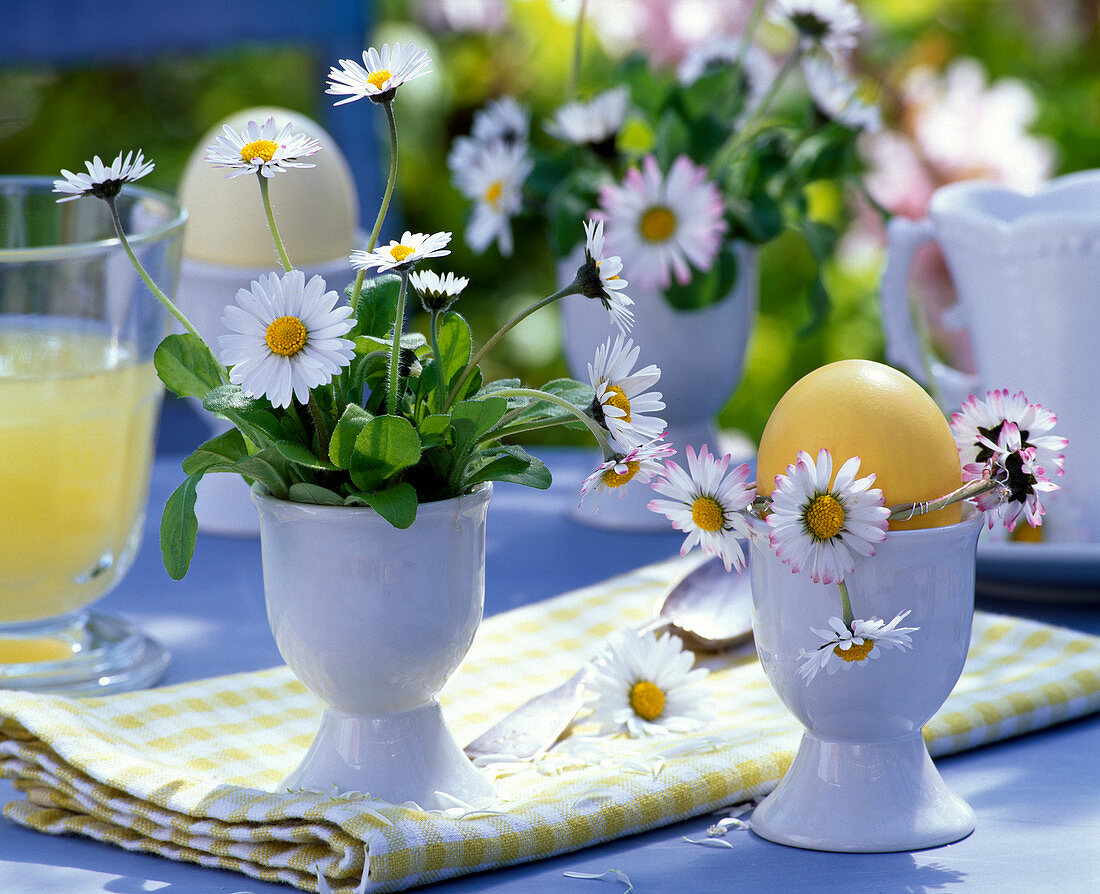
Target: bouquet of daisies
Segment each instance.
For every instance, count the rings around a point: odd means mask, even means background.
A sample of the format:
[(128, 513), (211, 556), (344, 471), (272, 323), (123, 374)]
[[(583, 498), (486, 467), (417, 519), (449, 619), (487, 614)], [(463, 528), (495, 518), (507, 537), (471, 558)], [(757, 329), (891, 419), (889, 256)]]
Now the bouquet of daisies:
[[(165, 304), (185, 331), (165, 337), (153, 357), (158, 375), (179, 396), (199, 398), (207, 410), (231, 422), (233, 427), (199, 447), (182, 465), (187, 477), (166, 502), (161, 529), (162, 554), (167, 571), (176, 579), (186, 574), (196, 542), (196, 486), (206, 473), (235, 473), (280, 499), (327, 505), (369, 506), (399, 529), (413, 524), (419, 503), (452, 498), (489, 481), (508, 481), (545, 489), (551, 481), (544, 464), (508, 438), (556, 424), (587, 429), (602, 449), (605, 463), (615, 463), (662, 432), (660, 393), (647, 390), (660, 375), (654, 365), (632, 374), (640, 349), (621, 338), (603, 346), (594, 361), (590, 384), (560, 378), (534, 390), (513, 379), (485, 381), (478, 364), (501, 338), (528, 314), (569, 295), (600, 302), (625, 331), (631, 321), (620, 260), (605, 255), (602, 223), (573, 221), (585, 244), (585, 256), (571, 284), (520, 312), (476, 350), (469, 325), (453, 306), (469, 283), (465, 277), (426, 268), (449, 254), (450, 233), (404, 233), (400, 239), (377, 245), (395, 184), (398, 162), (395, 99), (402, 85), (430, 70), (427, 52), (410, 44), (368, 49), (362, 62), (343, 60), (330, 71), (327, 91), (342, 104), (366, 98), (387, 116), (392, 146), (388, 184), (366, 248), (350, 254), (349, 285), (341, 296), (317, 275), (308, 280), (293, 264), (280, 236), (268, 193), (271, 177), (295, 175), (320, 148), (316, 141), (274, 120), (251, 121), (239, 132), (230, 127), (207, 149), (206, 160), (235, 176), (254, 175), (282, 268), (254, 280), (226, 309), (217, 349), (208, 343), (143, 268), (132, 251), (114, 206), (120, 189), (154, 169), (140, 151), (119, 156), (108, 166), (97, 156), (82, 174), (63, 170), (54, 187), (63, 202), (93, 196), (108, 204), (118, 237), (149, 289)], [(430, 320), (427, 334), (404, 331), (409, 296), (418, 296)]]
[[(512, 221), (531, 212), (545, 223), (554, 255), (563, 259), (577, 250), (576, 218), (589, 216), (604, 222), (608, 252), (621, 257), (635, 289), (660, 293), (673, 308), (696, 308), (718, 302), (732, 291), (738, 272), (733, 240), (762, 246), (791, 228), (802, 235), (818, 265), (831, 255), (837, 235), (833, 227), (811, 215), (808, 187), (828, 182), (842, 188), (857, 178), (859, 170), (855, 141), (861, 131), (879, 127), (879, 110), (862, 98), (861, 86), (847, 64), (862, 24), (854, 5), (844, 0), (758, 0), (740, 38), (720, 37), (690, 53), (676, 72), (655, 71), (643, 57), (629, 57), (615, 69), (612, 88), (564, 103), (549, 120), (533, 127), (530, 112), (512, 97), (497, 98), (475, 114), (470, 135), (456, 138), (447, 159), (455, 186), (472, 203), (464, 238), (479, 253), (495, 243), (503, 256), (513, 251)], [(792, 46), (780, 61), (756, 42), (764, 16), (790, 32)], [(828, 298), (819, 275), (812, 286), (811, 303), (816, 321), (824, 317)]]

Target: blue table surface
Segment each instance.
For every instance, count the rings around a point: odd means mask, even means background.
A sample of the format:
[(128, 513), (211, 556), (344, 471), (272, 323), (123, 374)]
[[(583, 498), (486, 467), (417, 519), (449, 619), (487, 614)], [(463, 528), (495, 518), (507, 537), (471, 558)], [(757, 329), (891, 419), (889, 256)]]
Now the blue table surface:
[[(946, 782), (974, 807), (977, 830), (961, 843), (916, 852), (875, 855), (830, 854), (783, 847), (741, 831), (726, 835), (732, 849), (695, 846), (681, 836), (700, 837), (713, 819), (704, 817), (552, 859), (445, 882), (426, 889), (438, 894), (623, 891), (624, 884), (565, 878), (565, 870), (599, 873), (612, 868), (627, 873), (637, 892), (696, 891), (935, 892), (1100, 891), (1100, 714), (937, 761)], [(132, 571), (100, 607), (124, 615), (168, 646), (173, 658), (165, 684), (264, 668), (281, 663), (265, 618), (258, 539), (200, 535), (193, 566), (183, 582), (172, 582), (161, 567), (157, 533), (161, 506), (181, 478), (178, 454), (160, 453), (155, 464), (144, 543)], [(580, 524), (571, 517), (580, 483), (594, 457), (584, 450), (542, 450), (556, 481), (548, 493), (497, 485), (487, 530), (486, 614), (492, 614), (571, 590), (675, 554), (683, 537), (675, 532), (646, 534), (611, 532)], [(292, 888), (124, 850), (75, 836), (50, 837), (0, 820), (0, 893), (84, 892), (202, 894), (217, 892), (279, 893)], [(1100, 587), (1093, 581), (1085, 599), (1078, 587), (1071, 602), (1060, 602), (1058, 590), (1034, 589), (1030, 599), (989, 597), (978, 582), (978, 608), (1030, 617), (1100, 635)], [(0, 782), (0, 798), (5, 802), (15, 794), (8, 782)]]

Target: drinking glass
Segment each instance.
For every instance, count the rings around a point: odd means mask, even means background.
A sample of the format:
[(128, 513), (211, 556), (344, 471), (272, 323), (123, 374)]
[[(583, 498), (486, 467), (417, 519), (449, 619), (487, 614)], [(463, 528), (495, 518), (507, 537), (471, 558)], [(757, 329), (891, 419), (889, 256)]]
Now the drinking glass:
[[(58, 204), (49, 178), (0, 176), (0, 687), (79, 694), (101, 694), (151, 685), (161, 677), (168, 663), (168, 651), (123, 619), (91, 608), (128, 570), (140, 546), (162, 390), (152, 364), (154, 350), (168, 330), (168, 314), (139, 278), (115, 235), (106, 203), (93, 197)], [(133, 249), (155, 281), (170, 295), (175, 291), (186, 212), (169, 196), (127, 185), (115, 203)]]

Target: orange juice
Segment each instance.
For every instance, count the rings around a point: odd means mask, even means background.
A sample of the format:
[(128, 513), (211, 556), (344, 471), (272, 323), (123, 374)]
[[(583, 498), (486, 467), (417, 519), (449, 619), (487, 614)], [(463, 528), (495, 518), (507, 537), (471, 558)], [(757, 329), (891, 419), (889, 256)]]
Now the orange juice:
[(83, 607), (104, 594), (125, 570), (139, 544), (154, 444), (154, 428), (162, 392), (151, 362), (135, 363), (132, 352), (102, 336), (29, 328), (0, 328), (0, 623), (50, 618)]

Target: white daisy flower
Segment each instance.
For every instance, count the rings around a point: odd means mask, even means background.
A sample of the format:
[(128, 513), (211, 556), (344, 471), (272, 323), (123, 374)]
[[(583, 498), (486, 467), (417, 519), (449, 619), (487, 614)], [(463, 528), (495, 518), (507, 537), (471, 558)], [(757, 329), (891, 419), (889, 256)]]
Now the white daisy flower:
[(594, 419), (605, 428), (619, 447), (630, 448), (656, 440), (667, 430), (663, 419), (650, 415), (665, 409), (660, 392), (646, 391), (660, 379), (660, 368), (652, 364), (632, 373), (641, 349), (619, 333), (613, 345), (610, 338), (597, 347), (594, 363), (588, 364), (589, 380), (596, 392), (590, 411)]
[(551, 136), (574, 145), (596, 145), (615, 138), (624, 123), (629, 101), (629, 89), (623, 85), (601, 93), (587, 101), (574, 101), (561, 106), (546, 125), (546, 130)]
[(534, 165), (525, 142), (509, 144), (499, 141), (486, 143), (471, 143), (472, 150), (468, 152), (453, 150), (449, 159), (455, 185), (464, 196), (475, 203), (465, 234), (466, 243), (475, 251), (481, 254), (494, 240), (502, 255), (510, 256), (513, 249), (511, 220), (522, 208), (522, 188)]
[(474, 115), (471, 130), (471, 134), (474, 140), (483, 143), (498, 141), (508, 144), (527, 143), (530, 127), (530, 111), (511, 96), (505, 96), (490, 101)]
[(703, 444), (697, 456), (690, 445), (686, 449), (688, 472), (672, 461), (665, 462), (665, 478), (653, 483), (654, 490), (672, 499), (651, 501), (646, 508), (665, 515), (676, 529), (688, 533), (679, 553), (685, 556), (697, 543), (704, 554), (720, 556), (727, 571), (733, 568), (739, 571), (745, 567), (744, 553), (738, 538), (749, 538), (750, 532), (749, 523), (743, 514), (755, 497), (755, 488), (748, 482), (750, 470), (745, 462), (726, 472), (732, 457), (728, 454), (717, 460)]
[(807, 52), (819, 47), (837, 58), (842, 58), (856, 47), (863, 22), (856, 7), (848, 0), (776, 0), (770, 14), (772, 20), (789, 26), (797, 35), (800, 48)]
[(241, 385), (243, 393), (250, 397), (266, 397), (274, 407), (288, 407), (293, 397), (303, 404), (308, 402), (311, 389), (329, 382), (354, 357), (354, 342), (343, 337), (356, 323), (349, 305), (336, 306), (339, 297), (336, 291), (326, 291), (326, 284), (320, 276), (313, 276), (307, 283), (301, 270), (291, 270), (280, 277), (274, 273), (264, 275), (247, 289), (239, 289), (235, 304), (226, 307), (222, 322), (233, 333), (220, 336), (221, 360), (230, 369), (230, 382)]
[(864, 101), (859, 94), (860, 84), (831, 59), (825, 56), (811, 55), (800, 60), (802, 69), (808, 91), (816, 107), (822, 115), (852, 130), (865, 130), (871, 133), (879, 132), (882, 127), (881, 113), (878, 107)]
[(97, 154), (91, 161), (84, 162), (88, 173), (74, 173), (63, 168), (61, 172), (64, 179), (54, 180), (53, 191), (64, 195), (56, 201), (62, 203), (75, 200), (89, 194), (104, 199), (111, 199), (117, 196), (123, 184), (141, 179), (153, 170), (155, 166), (152, 161), (145, 161), (141, 150), (126, 152), (125, 158), (120, 152), (109, 166), (105, 165)]
[(634, 281), (643, 288), (667, 288), (673, 274), (681, 285), (691, 279), (690, 265), (703, 272), (710, 269), (727, 229), (721, 193), (713, 182), (707, 181), (705, 168), (694, 165), (685, 155), (677, 158), (666, 177), (662, 174), (654, 157), (648, 156), (643, 160), (641, 170), (632, 167), (627, 172), (622, 183), (605, 185), (600, 192), (599, 201), (606, 227), (606, 239), (610, 250), (620, 256)]
[(1005, 424), (1014, 424), (1019, 430), (1022, 448), (1035, 448), (1034, 460), (1047, 474), (1062, 475), (1064, 470), (1064, 450), (1069, 442), (1064, 438), (1049, 434), (1057, 420), (1056, 415), (1037, 404), (1030, 404), (1022, 391), (1009, 396), (1008, 389), (988, 391), (984, 400), (971, 395), (959, 411), (951, 416), (951, 426), (964, 468), (964, 481), (983, 476), (980, 468), (988, 463), (1000, 449), (999, 440)]
[(583, 481), (580, 491), (581, 502), (591, 490), (596, 489), (598, 495), (606, 490), (617, 490), (621, 498), (626, 496), (626, 484), (636, 481), (640, 484), (648, 483), (654, 476), (663, 472), (662, 461), (674, 455), (676, 450), (663, 441), (656, 441), (636, 447), (602, 463)]
[(625, 731), (631, 736), (689, 731), (698, 727), (704, 714), (703, 693), (691, 687), (708, 674), (705, 668), (692, 668), (695, 656), (683, 650), (681, 640), (666, 633), (658, 638), (651, 631), (643, 634), (628, 630), (619, 632), (608, 640), (605, 652), (589, 666), (584, 682), (585, 688), (594, 699), (591, 720), (601, 724), (601, 732)]
[(910, 614), (910, 609), (900, 613), (888, 624), (878, 617), (867, 620), (855, 619), (849, 628), (839, 617), (829, 618), (829, 629), (810, 628), (812, 632), (822, 640), (811, 652), (800, 649), (798, 674), (809, 683), (822, 668), (831, 675), (841, 668), (848, 668), (855, 664), (862, 664), (869, 659), (877, 659), (884, 649), (898, 649), (902, 651), (912, 649), (911, 634), (918, 631), (920, 627), (898, 627), (899, 623)]
[(409, 281), (419, 294), (425, 311), (445, 311), (470, 282), (467, 277), (456, 277), (452, 271), (441, 276), (432, 270), (410, 272)]
[(392, 99), (398, 86), (431, 72), (430, 61), (427, 51), (410, 42), (405, 45), (394, 43), (392, 48), (387, 44), (383, 44), (380, 51), (372, 47), (362, 53), (363, 65), (351, 60), (339, 60), (340, 68), (330, 68), (326, 93), (346, 97), (335, 102), (334, 106), (366, 98), (378, 103)]
[(223, 135), (218, 136), (215, 143), (207, 147), (204, 159), (213, 166), (230, 168), (229, 179), (253, 172), (269, 178), (290, 168), (311, 168), (315, 165), (299, 160), (320, 151), (321, 147), (317, 140), (301, 133), (293, 134), (293, 122), (288, 122), (279, 130), (275, 118), (270, 116), (262, 126), (250, 119), (240, 133), (228, 125), (223, 125)]
[(1047, 476), (1043, 467), (1038, 464), (1036, 446), (1024, 446), (1023, 435), (1015, 422), (1006, 422), (1001, 429), (996, 444), (983, 438), (987, 445), (996, 450), (987, 464), (970, 464), (964, 467), (964, 475), (970, 480), (979, 472), (981, 477), (991, 477), (1002, 485), (997, 490), (979, 495), (974, 499), (979, 508), (985, 512), (989, 528), (994, 527), (994, 518), (999, 517), (1009, 532), (1013, 531), (1021, 514), (1033, 528), (1041, 525), (1045, 511), (1039, 495), (1059, 489)]
[(582, 294), (589, 298), (598, 299), (609, 313), (613, 322), (624, 335), (628, 333), (634, 322), (634, 314), (629, 308), (635, 303), (622, 291), (629, 283), (620, 276), (623, 266), (619, 256), (604, 257), (603, 221), (585, 221), (584, 226), (586, 235), (585, 254), (585, 265), (577, 272)]
[(388, 246), (379, 247), (370, 252), (363, 250), (354, 250), (350, 256), (350, 262), (356, 269), (363, 270), (378, 269), (379, 273), (395, 270), (409, 269), (421, 261), (450, 254), (450, 250), (444, 247), (450, 243), (451, 232), (440, 232), (431, 234), (413, 233), (406, 230), (399, 241), (391, 241)]
[(796, 572), (808, 571), (813, 582), (829, 583), (841, 581), (854, 567), (853, 553), (865, 556), (875, 555), (874, 544), (885, 539), (889, 515), (881, 490), (871, 488), (875, 474), (856, 479), (861, 460), (854, 457), (846, 461), (832, 480), (832, 459), (828, 450), (819, 451), (816, 463), (806, 451), (799, 451), (796, 463), (788, 466), (785, 474), (777, 475), (771, 498), (771, 511), (767, 518), (770, 542), (778, 557)]
[[(736, 63), (741, 51), (741, 40), (728, 35), (718, 35), (706, 42), (695, 46), (690, 49), (677, 69), (677, 78), (682, 85), (689, 86), (706, 74), (720, 68), (729, 68)], [(777, 74), (777, 66), (771, 55), (754, 43), (747, 48), (741, 62), (741, 77), (744, 100), (739, 120), (754, 112), (768, 92)]]

